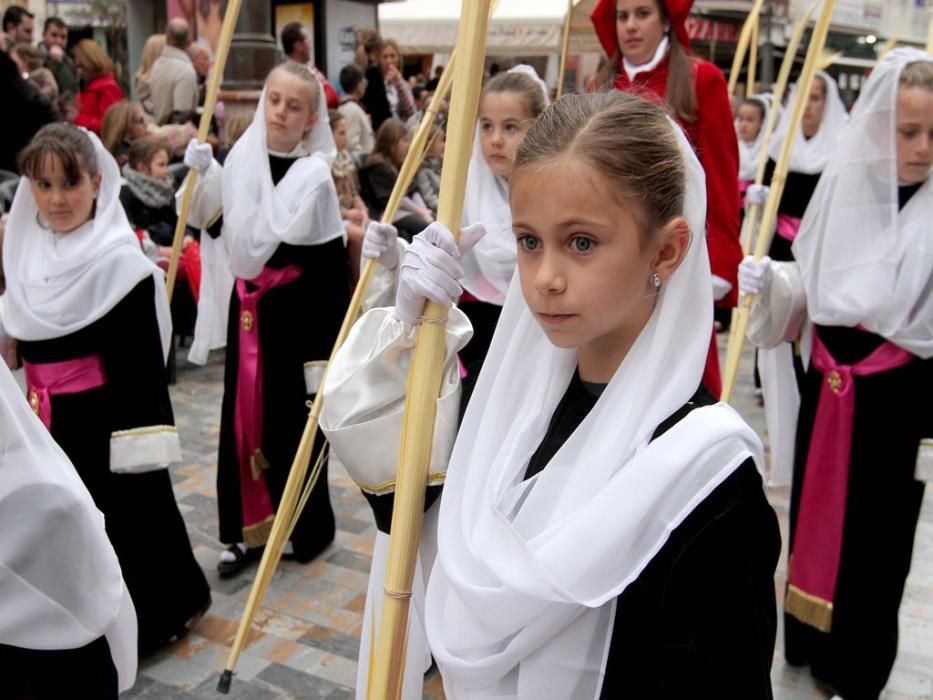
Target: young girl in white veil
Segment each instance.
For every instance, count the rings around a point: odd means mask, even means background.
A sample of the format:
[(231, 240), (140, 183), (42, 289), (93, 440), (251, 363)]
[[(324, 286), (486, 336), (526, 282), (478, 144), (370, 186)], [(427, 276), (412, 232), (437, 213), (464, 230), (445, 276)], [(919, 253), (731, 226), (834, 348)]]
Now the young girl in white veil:
[[(217, 483), (221, 541), (229, 546), (217, 566), (222, 575), (234, 575), (258, 557), (266, 541), (307, 417), (306, 402), (317, 392), (320, 377), (349, 302), (349, 267), (339, 203), (329, 168), (336, 151), (319, 82), (306, 67), (289, 62), (276, 67), (267, 78), (255, 119), (230, 152), (223, 167), (211, 158), (210, 146), (190, 143), (185, 162), (203, 172), (193, 206), (200, 219), (194, 223), (223, 244), (205, 249), (223, 253), (235, 281), (230, 303)], [(326, 463), (303, 514), (299, 519), (285, 554), (305, 562), (318, 555), (334, 539), (335, 521), (329, 499)]]
[(846, 700), (879, 697), (891, 670), (897, 649), (899, 607), (911, 561), (912, 545), (924, 490), (922, 480), (933, 480), (933, 474), (918, 456), (918, 443), (933, 434), (930, 410), (918, 409), (907, 397), (928, 396), (933, 389), (933, 314), (933, 228), (929, 214), (933, 209), (933, 57), (913, 49), (895, 49), (869, 75), (838, 146), (821, 177), (792, 249), (797, 262), (743, 261), (740, 271), (742, 289), (757, 294), (748, 335), (757, 346), (770, 347), (801, 334), (810, 363), (803, 384), (795, 453), (791, 509), (791, 535), (785, 622), (785, 657), (791, 665), (810, 665), (812, 674)]
[[(424, 613), (431, 652), (439, 665), (447, 698), (577, 699), (588, 698), (771, 697), (769, 674), (776, 626), (773, 573), (780, 547), (776, 519), (765, 498), (760, 475), (762, 444), (736, 413), (701, 389), (712, 315), (710, 268), (703, 237), (706, 204), (703, 172), (683, 133), (659, 109), (630, 94), (568, 95), (541, 114), (518, 150), (510, 184), (518, 275), (507, 293), (500, 322), (480, 372), (458, 428), (456, 353), (470, 332), (462, 311), (450, 308), (446, 362), (432, 456), (431, 473), (448, 463), (436, 538), (437, 558), (429, 577)], [(459, 251), (449, 231), (436, 223), (415, 239), (402, 260), (396, 306), (371, 310), (355, 326), (329, 373), (322, 426), (342, 460), (357, 464), (381, 448), (385, 472), (393, 469), (412, 337), (427, 297), (451, 308), (459, 293), (467, 231)]]
[[(462, 260), (464, 293), (458, 304), (470, 320), (474, 336), (461, 352), (461, 360), (467, 369), (478, 371), (490, 343), (516, 264), (515, 242), (510, 230), (509, 182), (517, 148), (528, 129), (549, 102), (546, 85), (529, 65), (519, 65), (490, 79), (482, 89), (461, 219), (464, 226), (481, 224), (487, 232)], [(383, 271), (394, 270), (397, 260), (394, 228), (378, 224), (368, 229), (363, 254), (367, 257), (379, 257)], [(374, 286), (382, 290), (393, 286), (387, 280), (378, 280)], [(397, 272), (381, 276), (394, 278)], [(391, 303), (391, 297), (384, 302)]]

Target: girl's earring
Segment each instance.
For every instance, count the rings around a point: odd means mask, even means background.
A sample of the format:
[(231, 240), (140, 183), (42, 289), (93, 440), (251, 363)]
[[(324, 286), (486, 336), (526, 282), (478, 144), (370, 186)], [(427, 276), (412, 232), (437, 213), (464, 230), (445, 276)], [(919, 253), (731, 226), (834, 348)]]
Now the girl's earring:
[(661, 285), (661, 279), (659, 274), (655, 272), (651, 276), (651, 282), (656, 289), (660, 289)]

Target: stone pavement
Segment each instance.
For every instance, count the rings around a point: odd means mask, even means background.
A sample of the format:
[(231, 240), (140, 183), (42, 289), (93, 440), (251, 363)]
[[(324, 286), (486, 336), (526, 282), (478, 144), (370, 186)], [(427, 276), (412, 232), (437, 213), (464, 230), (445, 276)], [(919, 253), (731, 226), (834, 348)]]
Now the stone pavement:
[[(339, 529), (334, 543), (317, 560), (306, 565), (283, 561), (275, 575), (246, 648), (239, 661), (229, 697), (253, 700), (289, 699), (336, 700), (353, 699), (359, 636), (374, 530), (369, 506), (341, 467), (331, 463), (330, 491)], [(172, 469), (178, 503), (186, 522), (197, 559), (205, 570), (213, 592), (213, 607), (187, 638), (141, 662), (137, 684), (124, 698), (223, 698), (215, 689), (252, 582), (254, 570), (230, 581), (218, 578), (215, 568), (222, 546), (218, 543), (214, 479), (222, 384), (222, 358), (215, 354), (205, 368), (196, 368), (179, 360), (178, 383), (171, 390), (184, 452), (184, 464)], [(933, 489), (928, 487), (916, 539), (913, 565), (901, 611), (900, 650), (884, 700), (933, 700)], [(776, 700), (806, 700), (826, 697), (814, 687), (807, 671), (789, 667), (783, 662), (780, 631), (772, 675)], [(735, 405), (759, 433), (764, 434), (764, 414), (752, 394), (750, 376), (751, 356), (747, 353)], [(780, 518), (785, 542), (787, 534), (788, 489), (773, 489), (768, 493)], [(433, 671), (425, 686), (425, 698), (443, 698), (439, 676)], [(786, 544), (775, 582), (778, 591), (783, 591), (786, 561)]]

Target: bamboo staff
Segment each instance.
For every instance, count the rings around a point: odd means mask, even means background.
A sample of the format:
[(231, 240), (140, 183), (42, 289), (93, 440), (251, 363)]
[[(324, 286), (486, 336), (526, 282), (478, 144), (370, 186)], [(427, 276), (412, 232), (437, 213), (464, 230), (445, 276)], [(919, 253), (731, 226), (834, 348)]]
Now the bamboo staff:
[(926, 53), (933, 53), (933, 17), (932, 15), (928, 27), (928, 33), (926, 47)]
[(574, 0), (568, 0), (567, 5), (567, 11), (563, 28), (562, 40), (556, 97), (558, 100), (563, 94), (566, 68), (566, 64), (569, 46), (569, 42)]
[[(787, 85), (796, 55), (805, 30), (820, 0), (813, 0), (795, 25), (786, 50), (773, 91), (772, 106), (768, 113), (767, 123), (763, 126), (765, 134), (757, 167), (755, 183), (760, 186), (763, 182), (767, 164), (770, 144), (777, 121), (778, 107)], [(760, 205), (752, 203), (746, 211), (745, 220), (745, 234), (742, 239), (743, 255), (748, 255), (751, 249), (752, 233), (756, 229), (760, 212)]]
[[(305, 481), (311, 461), (314, 439), (323, 404), (323, 389), (331, 362), (344, 341), (357, 317), (376, 264), (375, 260), (368, 260), (364, 266), (333, 348), (318, 391), (312, 404), (305, 427), (280, 500), (273, 525), (224, 670), (218, 683), (218, 692), (228, 693), (234, 671), (259, 605), (264, 597), (281, 557), (283, 549), (295, 526), (297, 519), (319, 476), (323, 459), (318, 459), (309, 478)], [(426, 143), (438, 111), (451, 86), (457, 61), (455, 52), (451, 57), (410, 146), (382, 217), (384, 222), (391, 222), (426, 152)]]
[[(808, 97), (809, 89), (815, 75), (818, 61), (825, 43), (830, 21), (836, 0), (825, 0), (820, 17), (812, 34), (804, 66), (798, 81), (798, 88), (786, 134), (773, 176), (769, 195), (756, 242), (755, 257), (758, 261), (764, 256), (770, 243), (770, 236), (785, 183), (791, 154)], [(748, 325), (750, 309), (754, 300), (753, 295), (748, 294), (743, 297), (742, 303), (735, 318), (735, 332), (731, 335), (726, 358), (726, 368), (721, 399), (729, 402), (733, 393), (743, 344)]]
[(758, 57), (760, 21), (760, 17), (752, 26), (751, 38), (750, 43), (749, 60), (747, 72), (747, 77), (746, 98), (756, 92), (755, 85)]
[[(437, 402), (445, 355), (447, 308), (435, 303), (427, 303), (418, 332), (409, 375), (383, 597), (382, 610), (368, 690), (368, 700), (395, 700), (400, 697), (405, 665), (410, 598), (422, 524), (426, 483), (432, 445)], [(464, 192), (473, 139), (485, 50), (489, 0), (464, 0), (457, 45), (461, 55), (456, 89), (453, 94), (448, 134), (453, 149), (446, 154), (441, 182), (438, 220), (458, 235), (460, 227)]]
[(761, 9), (764, 0), (756, 0), (746, 19), (740, 32), (732, 65), (729, 77), (728, 86), (728, 92), (730, 101), (734, 94), (739, 78), (739, 74), (746, 55), (753, 31), (752, 27), (758, 23)]
[[(241, 5), (241, 0), (230, 0), (226, 8), (217, 50), (201, 116), (197, 136), (199, 144), (206, 141), (215, 107), (220, 83), (223, 77), (224, 69)], [(183, 241), (188, 219), (189, 210), (198, 175), (197, 170), (191, 167), (183, 184), (183, 192), (179, 214), (175, 229), (172, 247), (172, 254), (166, 280), (169, 303), (171, 303)]]

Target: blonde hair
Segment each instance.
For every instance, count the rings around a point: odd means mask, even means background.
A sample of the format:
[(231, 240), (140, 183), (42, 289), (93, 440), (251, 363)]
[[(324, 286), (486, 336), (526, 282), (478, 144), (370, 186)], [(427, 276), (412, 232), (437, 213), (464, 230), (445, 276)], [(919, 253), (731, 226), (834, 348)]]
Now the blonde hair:
[(511, 93), (517, 95), (523, 101), (531, 120), (535, 119), (546, 109), (545, 96), (539, 84), (527, 74), (516, 71), (511, 71), (498, 74), (489, 80), (484, 86), (481, 93), (481, 98), (490, 93)]
[(161, 54), (166, 44), (166, 38), (164, 34), (155, 34), (148, 37), (144, 45), (142, 52), (140, 65), (134, 75), (134, 80), (148, 80), (153, 65)]
[(380, 54), (385, 51), (386, 48), (390, 47), (394, 49), (398, 57), (399, 63), (398, 67), (400, 71), (403, 63), (403, 54), (398, 43), (394, 39), (388, 38), (384, 38), (382, 41), (382, 46), (380, 50)]
[(277, 70), (296, 77), (308, 84), (311, 89), (311, 94), (309, 102), (309, 106), (311, 114), (316, 114), (319, 110), (322, 97), (322, 88), (318, 80), (307, 66), (288, 60), (273, 68), (267, 76), (264, 84), (268, 84), (269, 79)]
[(634, 215), (641, 228), (643, 239), (648, 242), (660, 228), (682, 213), (685, 193), (685, 167), (673, 126), (662, 110), (640, 97), (619, 91), (584, 95), (569, 94), (548, 107), (531, 127), (518, 148), (512, 178), (512, 183), (530, 169), (545, 167), (565, 157), (580, 159), (592, 168), (614, 188), (622, 201), (635, 207)]
[(122, 99), (108, 108), (102, 120), (101, 127), (101, 140), (104, 146), (111, 154), (115, 155), (128, 134), (131, 130), (136, 109), (142, 111), (140, 105)]
[(933, 61), (929, 60), (920, 60), (907, 64), (902, 70), (899, 79), (899, 87), (914, 88), (912, 87), (922, 88), (928, 90), (933, 90)]
[(228, 147), (232, 147), (253, 121), (255, 114), (255, 110), (250, 109), (237, 112), (225, 120), (224, 127), (224, 144)]
[(76, 65), (81, 66), (87, 73), (89, 78), (93, 79), (105, 76), (113, 71), (113, 63), (101, 45), (92, 39), (83, 39), (75, 45), (73, 50)]

